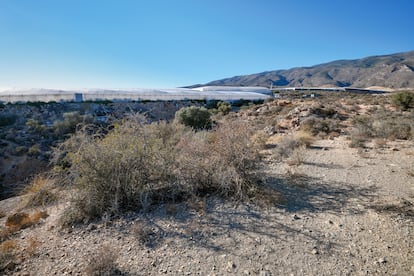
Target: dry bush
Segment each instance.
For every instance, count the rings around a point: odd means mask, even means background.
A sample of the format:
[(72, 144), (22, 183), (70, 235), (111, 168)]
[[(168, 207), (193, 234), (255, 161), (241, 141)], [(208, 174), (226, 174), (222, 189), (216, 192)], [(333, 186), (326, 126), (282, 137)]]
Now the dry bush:
[[(74, 176), (76, 188), (79, 192), (73, 203), (73, 208), (65, 214), (69, 220), (80, 218), (91, 218), (98, 217), (105, 213), (116, 213), (137, 208), (147, 208), (152, 202), (154, 192), (159, 196), (174, 197), (173, 182), (174, 159), (175, 153), (174, 146), (179, 138), (180, 133), (185, 130), (182, 126), (163, 123), (156, 123), (149, 125), (145, 125), (139, 120), (131, 119), (118, 126), (104, 138), (83, 136), (79, 149), (75, 152), (70, 153), (71, 162), (70, 173)], [(170, 189), (170, 191), (161, 193), (162, 189)]]
[(16, 240), (6, 240), (0, 244), (0, 252), (4, 254), (7, 254), (12, 253), (17, 249), (18, 245)]
[(35, 238), (34, 237), (30, 237), (27, 242), (27, 245), (24, 251), (27, 255), (31, 257), (36, 255), (38, 254), (38, 250), (41, 244), (41, 242)]
[(387, 140), (402, 139), (406, 140), (414, 138), (414, 125), (413, 114), (406, 115), (406, 114), (391, 112), (382, 112), (371, 116), (359, 116), (354, 118), (352, 122), (353, 124), (353, 129), (351, 132), (351, 147), (360, 147), (364, 146), (365, 142), (375, 138)]
[(41, 176), (36, 176), (32, 181), (22, 192), (27, 195), (25, 207), (40, 207), (38, 206), (44, 207), (54, 203), (58, 200), (57, 193), (53, 191), (54, 187), (53, 179), (47, 177)]
[(311, 133), (314, 136), (320, 135), (321, 136), (325, 136), (330, 133), (333, 132), (340, 132), (340, 126), (338, 122), (336, 120), (332, 119), (321, 118), (313, 117), (309, 117), (307, 118), (301, 122), (300, 126), (300, 130)]
[(294, 139), (298, 141), (300, 145), (302, 145), (306, 147), (310, 147), (315, 141), (315, 139), (313, 136), (306, 132), (300, 131), (298, 131), (294, 133)]
[(6, 226), (7, 227), (11, 229), (16, 229), (16, 231), (26, 228), (31, 226), (32, 224), (30, 217), (27, 213), (23, 212), (19, 212), (21, 213), (16, 213), (9, 216), (8, 216), (5, 224)]
[(305, 153), (306, 149), (305, 146), (301, 146), (299, 147), (294, 149), (290, 157), (286, 161), (286, 163), (290, 166), (297, 166), (304, 163), (305, 159)]
[(148, 223), (142, 220), (138, 220), (134, 222), (134, 224), (130, 227), (130, 231), (132, 234), (141, 244), (146, 245), (150, 243), (155, 235), (155, 234), (153, 230), (148, 224)]
[(194, 197), (188, 201), (187, 204), (188, 207), (193, 210), (200, 214), (205, 214), (207, 210), (207, 205), (206, 198)]
[(304, 132), (298, 132), (297, 134), (284, 136), (281, 140), (277, 145), (277, 147), (274, 152), (276, 156), (279, 160), (286, 158), (293, 157), (288, 163), (296, 163), (300, 164), (303, 160), (302, 159), (303, 153), (307, 147), (308, 147), (314, 142), (314, 138)]
[(8, 264), (12, 264), (11, 261), (13, 261), (15, 257), (15, 252), (18, 247), (18, 244), (16, 240), (6, 240), (0, 244), (0, 273), (5, 270), (10, 269), (6, 266), (8, 266)]
[(0, 210), (0, 218), (2, 218), (6, 216), (6, 213), (2, 210)]
[(5, 224), (8, 229), (13, 233), (19, 231), (19, 230), (27, 228), (38, 223), (42, 219), (46, 218), (48, 215), (46, 211), (35, 211), (30, 217), (27, 213), (23, 212), (16, 213), (8, 217)]
[[(193, 131), (179, 124), (161, 123), (145, 124), (139, 119), (130, 118), (117, 126), (104, 137), (97, 137), (81, 134), (72, 138), (77, 142), (77, 148), (70, 146), (67, 155), (69, 165), (67, 169), (74, 181), (76, 194), (71, 206), (62, 217), (63, 226), (99, 217), (105, 214), (115, 214), (129, 210), (145, 209), (154, 204), (184, 200), (194, 196), (203, 196), (212, 193), (235, 199), (248, 198), (250, 193), (257, 188), (257, 171), (259, 158), (258, 151), (251, 140), (252, 131), (247, 124), (240, 121), (225, 121), (210, 131)], [(69, 145), (75, 144), (69, 140)]]
[(385, 148), (387, 144), (387, 140), (383, 138), (377, 138), (372, 142), (374, 142), (374, 146), (377, 148)]
[(92, 256), (85, 270), (86, 275), (94, 276), (109, 275), (122, 275), (121, 271), (118, 268), (116, 262), (118, 253), (113, 250), (113, 248), (108, 245), (104, 245), (94, 256)]
[(179, 152), (177, 160), (180, 171), (177, 177), (185, 191), (198, 196), (204, 196), (213, 193), (229, 198), (238, 199), (248, 198), (251, 192), (256, 191), (258, 180), (257, 170), (260, 157), (257, 149), (251, 141), (252, 131), (246, 123), (234, 120), (222, 123), (211, 132), (195, 133), (185, 136), (178, 145)]

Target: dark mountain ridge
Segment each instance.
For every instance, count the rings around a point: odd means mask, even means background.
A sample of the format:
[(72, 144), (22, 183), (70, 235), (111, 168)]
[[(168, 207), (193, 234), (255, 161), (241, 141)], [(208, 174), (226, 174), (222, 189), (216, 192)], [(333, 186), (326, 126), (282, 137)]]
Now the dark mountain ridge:
[(410, 51), (390, 55), (372, 56), (359, 59), (349, 60), (339, 60), (308, 67), (299, 67), (286, 70), (276, 70), (247, 75), (236, 76), (210, 82), (204, 85), (244, 86), (287, 87), (321, 87), (325, 86), (342, 87), (355, 87), (364, 88), (376, 86), (398, 89), (401, 88), (414, 88), (414, 51)]

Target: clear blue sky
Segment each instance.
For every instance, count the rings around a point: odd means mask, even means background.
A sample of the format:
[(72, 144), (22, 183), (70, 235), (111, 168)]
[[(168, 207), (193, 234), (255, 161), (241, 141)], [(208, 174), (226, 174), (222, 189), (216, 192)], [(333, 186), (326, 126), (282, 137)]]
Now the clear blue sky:
[(414, 50), (414, 1), (410, 0), (324, 0), (154, 0), (94, 0), (0, 0), (0, 87), (86, 88), (91, 87), (111, 88), (152, 87), (174, 87), (206, 82), (236, 75), (302, 66), (308, 66), (339, 59), (349, 59)]

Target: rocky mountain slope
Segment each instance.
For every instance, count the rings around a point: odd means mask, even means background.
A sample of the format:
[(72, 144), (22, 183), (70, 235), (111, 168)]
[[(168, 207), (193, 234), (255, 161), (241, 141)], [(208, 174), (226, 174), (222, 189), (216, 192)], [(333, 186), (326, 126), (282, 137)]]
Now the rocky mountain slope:
[(399, 53), (390, 55), (374, 56), (353, 60), (339, 60), (310, 67), (293, 68), (288, 70), (277, 70), (248, 75), (236, 76), (207, 83), (206, 85), (226, 85), (249, 86), (260, 86), (297, 87), (322, 86), (355, 87), (364, 88), (374, 86), (378, 86), (392, 88), (414, 88), (414, 51), (409, 52)]

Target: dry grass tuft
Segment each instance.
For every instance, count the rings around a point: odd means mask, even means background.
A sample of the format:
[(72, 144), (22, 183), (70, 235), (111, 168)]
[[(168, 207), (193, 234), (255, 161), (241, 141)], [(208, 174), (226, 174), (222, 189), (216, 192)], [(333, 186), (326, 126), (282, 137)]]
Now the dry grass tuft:
[(289, 159), (286, 160), (286, 164), (287, 164), (290, 166), (297, 166), (304, 163), (305, 159), (305, 153), (306, 149), (305, 146), (301, 146), (295, 149), (294, 150), (289, 158)]
[(0, 272), (4, 271), (5, 270), (12, 269), (11, 267), (7, 267), (10, 265), (13, 266), (13, 261), (15, 257), (15, 252), (18, 247), (18, 244), (16, 240), (6, 240), (0, 244)]
[(36, 255), (38, 254), (38, 250), (41, 244), (41, 242), (35, 238), (34, 237), (30, 237), (28, 240), (28, 243), (26, 248), (25, 251), (26, 254), (31, 257)]
[(8, 217), (5, 224), (8, 229), (12, 233), (19, 231), (19, 230), (27, 228), (38, 223), (42, 219), (46, 218), (48, 215), (46, 211), (37, 211), (30, 216), (27, 213), (23, 212), (16, 213)]
[(32, 224), (30, 217), (27, 213), (23, 212), (19, 212), (11, 215), (9, 217), (8, 216), (5, 224), (8, 228), (12, 229), (16, 229), (16, 231), (26, 228), (31, 226)]
[(147, 222), (140, 220), (138, 220), (134, 222), (134, 223), (130, 228), (131, 232), (134, 236), (140, 243), (145, 245), (149, 244), (152, 240), (155, 234), (151, 227), (149, 226)]
[(194, 197), (187, 202), (187, 206), (191, 209), (195, 211), (200, 214), (205, 214), (207, 210), (207, 203), (205, 198)]
[(40, 206), (44, 207), (51, 204), (55, 203), (58, 199), (57, 194), (53, 191), (54, 187), (53, 179), (41, 176), (36, 176), (33, 180), (29, 186), (25, 188), (23, 192), (29, 196), (26, 199), (25, 207), (36, 207)]
[(86, 275), (94, 276), (107, 275), (122, 275), (121, 271), (118, 268), (116, 263), (117, 257), (117, 253), (108, 245), (104, 245), (89, 261), (89, 263), (85, 271)]
[(3, 254), (7, 254), (12, 253), (17, 249), (18, 245), (17, 241), (15, 240), (6, 240), (0, 244), (0, 252)]

